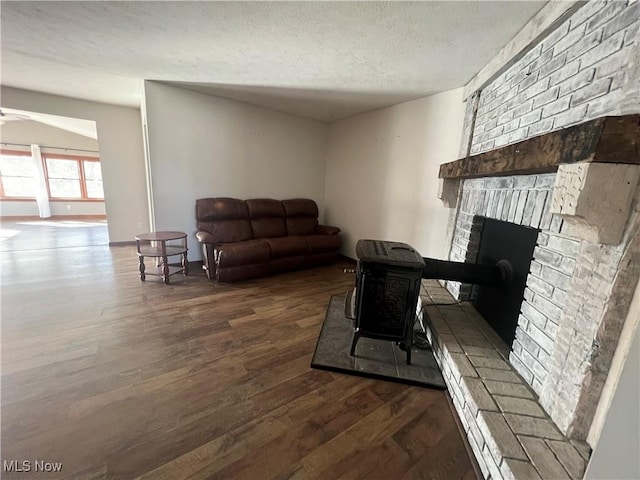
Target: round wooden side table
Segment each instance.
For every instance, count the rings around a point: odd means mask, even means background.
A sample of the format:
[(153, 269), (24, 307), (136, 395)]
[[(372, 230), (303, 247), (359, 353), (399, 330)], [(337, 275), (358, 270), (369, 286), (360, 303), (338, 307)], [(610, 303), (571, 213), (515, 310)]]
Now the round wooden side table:
[[(137, 253), (139, 260), (139, 269), (141, 281), (145, 281), (146, 275), (160, 276), (165, 284), (169, 284), (169, 280), (170, 276), (182, 272), (185, 276), (188, 275), (187, 249), (187, 233), (176, 231), (159, 231), (136, 235)], [(181, 255), (181, 267), (168, 265), (168, 257), (176, 255)], [(147, 270), (144, 263), (144, 257), (151, 257), (156, 259), (156, 265), (154, 269)], [(173, 244), (167, 243), (173, 241), (179, 241), (179, 243)]]

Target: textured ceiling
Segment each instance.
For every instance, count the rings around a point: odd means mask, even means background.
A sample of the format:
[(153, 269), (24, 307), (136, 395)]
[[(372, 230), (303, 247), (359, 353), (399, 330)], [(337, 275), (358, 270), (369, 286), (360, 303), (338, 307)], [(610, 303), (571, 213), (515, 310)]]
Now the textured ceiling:
[(546, 2), (498, 2), (476, 1), (440, 2), (16, 2), (0, 2), (2, 85), (116, 104), (139, 106), (143, 79), (169, 82), (191, 89), (328, 121), (465, 85), (499, 51)]

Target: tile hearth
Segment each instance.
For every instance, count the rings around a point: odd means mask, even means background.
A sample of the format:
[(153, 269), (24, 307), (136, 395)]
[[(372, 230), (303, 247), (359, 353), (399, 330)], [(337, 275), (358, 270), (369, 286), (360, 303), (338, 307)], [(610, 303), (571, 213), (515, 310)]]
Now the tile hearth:
[(456, 302), (447, 290), (434, 280), (424, 280), (421, 291), (421, 301), (424, 313), (423, 320), (430, 341), (470, 444), (485, 477), (490, 474), (492, 479), (582, 478), (591, 449), (585, 442), (570, 440), (559, 430), (540, 405), (536, 394), (509, 363), (509, 349), (471, 304)]

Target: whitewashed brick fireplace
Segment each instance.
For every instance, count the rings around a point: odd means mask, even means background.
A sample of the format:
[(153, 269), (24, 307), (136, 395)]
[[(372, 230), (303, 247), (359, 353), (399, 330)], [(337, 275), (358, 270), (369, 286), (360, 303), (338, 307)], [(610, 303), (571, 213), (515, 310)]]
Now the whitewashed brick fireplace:
[[(467, 157), (442, 167), (440, 199), (447, 205), (456, 209), (449, 259), (459, 261), (476, 262), (484, 217), (539, 229), (513, 345), (509, 349), (468, 304), (425, 307), (434, 349), (475, 455), (486, 478), (581, 478), (589, 456), (588, 435), (640, 272), (640, 115), (640, 106), (639, 43), (640, 2), (588, 2), (469, 99), (465, 130), (469, 138)], [(446, 287), (457, 300), (469, 300), (471, 286), (448, 281)], [(422, 295), (423, 304), (442, 302), (443, 294), (432, 281)], [(617, 119), (600, 117), (625, 114), (616, 126)]]
[[(639, 165), (589, 163), (560, 166), (556, 173), (464, 179), (459, 190), (458, 209), (450, 255), (450, 260), (475, 262), (484, 217), (540, 229), (530, 269), (513, 346), (510, 350), (470, 305), (427, 308), (430, 334), (454, 401), (480, 464), (490, 478), (569, 478), (581, 478), (588, 458), (587, 436), (617, 344), (628, 306), (640, 274), (640, 212)], [(606, 204), (611, 211), (609, 216), (596, 216), (598, 222), (562, 212), (582, 205)], [(470, 286), (448, 281), (447, 289), (457, 300), (469, 300)], [(441, 302), (442, 298), (433, 300), (430, 296), (436, 286), (430, 285), (422, 299), (424, 304)], [(602, 233), (608, 244), (594, 237), (602, 227), (618, 236)], [(533, 472), (526, 467), (537, 463), (548, 466)], [(596, 178), (588, 179), (589, 166), (595, 166)]]
[[(638, 181), (640, 166), (592, 164), (605, 167), (605, 172), (595, 179), (596, 184), (566, 198), (566, 175), (553, 173), (549, 174), (471, 179), (464, 181), (450, 259), (475, 262), (480, 231), (474, 232), (474, 218), (481, 217), (497, 219), (540, 229), (523, 301), (515, 339), (509, 358), (510, 362), (539, 396), (541, 404), (563, 431), (573, 438), (585, 439), (608, 369), (605, 365), (611, 360), (626, 313), (624, 309), (631, 299), (638, 277), (639, 221), (637, 212), (632, 211), (631, 204)], [(582, 195), (588, 204), (606, 204), (612, 209), (611, 216), (602, 218), (603, 228), (618, 229), (628, 227), (612, 246), (589, 239), (590, 228), (571, 215), (560, 215), (563, 202), (579, 202)], [(451, 283), (448, 289), (460, 300), (468, 300), (468, 286)], [(620, 212), (625, 214), (614, 227), (611, 223), (611, 217)], [(620, 183), (614, 173), (618, 173), (626, 180)]]

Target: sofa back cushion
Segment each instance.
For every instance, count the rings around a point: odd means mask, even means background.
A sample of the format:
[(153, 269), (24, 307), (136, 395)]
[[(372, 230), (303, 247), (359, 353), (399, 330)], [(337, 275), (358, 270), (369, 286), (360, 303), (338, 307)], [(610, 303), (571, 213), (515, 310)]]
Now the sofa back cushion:
[(247, 207), (244, 201), (238, 199), (237, 198), (205, 198), (196, 200), (196, 217), (198, 229), (210, 232), (215, 238), (217, 243), (226, 243), (243, 241), (252, 239), (252, 231), (248, 213)]
[(281, 201), (285, 212), (287, 233), (290, 235), (311, 235), (315, 233), (318, 222), (318, 209), (315, 201), (308, 199), (290, 199)]
[(254, 238), (269, 238), (282, 237), (287, 235), (286, 225), (285, 227), (284, 209), (281, 201), (272, 199), (248, 199), (246, 203)]

